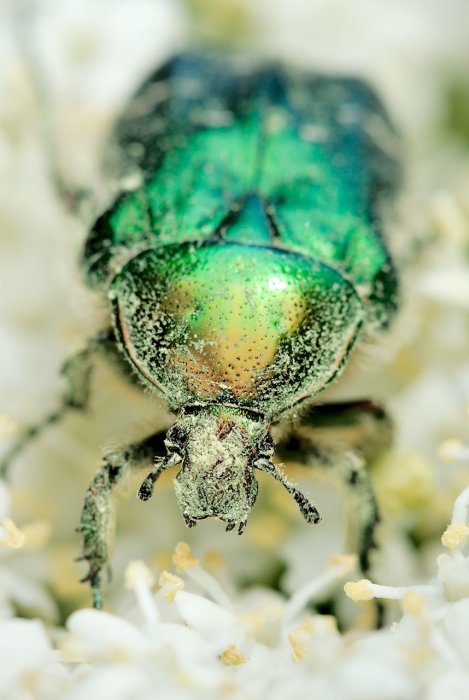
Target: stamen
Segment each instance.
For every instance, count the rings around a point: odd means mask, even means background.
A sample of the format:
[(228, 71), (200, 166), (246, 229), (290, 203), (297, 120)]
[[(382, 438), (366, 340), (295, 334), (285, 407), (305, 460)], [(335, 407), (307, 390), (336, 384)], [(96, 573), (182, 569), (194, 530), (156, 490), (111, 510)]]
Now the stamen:
[(469, 511), (469, 487), (464, 489), (461, 493), (456, 499), (453, 509), (451, 522), (452, 524), (459, 523), (463, 523), (467, 522)]
[(288, 640), (292, 649), (292, 658), (298, 662), (304, 660), (308, 654), (308, 641), (312, 635), (314, 625), (312, 619), (308, 618), (303, 624), (289, 631), (288, 636)]
[(426, 606), (426, 602), (425, 598), (414, 590), (408, 590), (404, 595), (401, 602), (401, 607), (403, 612), (407, 614), (415, 616), (419, 616), (424, 610)]
[(192, 553), (190, 546), (184, 542), (179, 542), (176, 546), (172, 559), (175, 566), (178, 572), (185, 572), (186, 570), (198, 565), (199, 561)]
[(469, 526), (464, 523), (451, 523), (446, 529), (441, 538), (442, 545), (451, 550), (456, 549), (469, 538)]
[(0, 415), (0, 440), (7, 439), (14, 435), (18, 430), (18, 424), (9, 417), (4, 415)]
[(465, 445), (457, 438), (450, 438), (442, 442), (438, 450), (438, 455), (443, 461), (450, 462), (465, 462), (469, 461), (469, 447)]
[(25, 540), (25, 535), (15, 524), (9, 517), (5, 517), (0, 520), (0, 524), (4, 532), (0, 534), (0, 544), (1, 544), (9, 548), (16, 549), (23, 547)]
[(346, 582), (344, 586), (344, 591), (347, 596), (355, 602), (362, 601), (368, 601), (374, 599), (373, 585), (371, 581), (367, 579), (363, 579), (355, 582), (352, 581)]
[(134, 560), (127, 565), (125, 572), (125, 587), (133, 590), (139, 606), (148, 628), (152, 628), (156, 627), (160, 619), (159, 612), (151, 592), (151, 587), (154, 583), (155, 579), (149, 568), (140, 560)]
[(178, 571), (185, 573), (207, 593), (209, 594), (212, 599), (222, 607), (232, 609), (232, 605), (231, 601), (217, 580), (199, 565), (199, 560), (194, 557), (188, 544), (181, 541), (176, 547), (173, 557), (173, 561)]
[(469, 539), (469, 527), (467, 523), (469, 508), (469, 488), (466, 488), (456, 499), (453, 509), (451, 522), (446, 529), (441, 538), (442, 544), (446, 547), (452, 550), (456, 549)]
[(448, 667), (455, 669), (462, 670), (463, 665), (460, 659), (453, 650), (447, 640), (439, 630), (434, 627), (432, 630), (430, 637), (432, 644), (438, 654)]
[(366, 578), (356, 582), (350, 581), (344, 585), (344, 593), (355, 602), (367, 601), (375, 598), (382, 599), (401, 600), (411, 591), (424, 596), (434, 596), (439, 593), (435, 586), (426, 585), (407, 587), (408, 586), (397, 587), (374, 584)]
[(179, 577), (165, 570), (161, 574), (158, 582), (161, 588), (161, 592), (163, 593), (165, 598), (168, 603), (172, 603), (174, 601), (176, 594), (184, 588), (184, 581)]
[(310, 581), (297, 591), (290, 599), (285, 607), (283, 617), (283, 625), (284, 627), (302, 611), (310, 600), (316, 597), (325, 590), (327, 590), (332, 583), (344, 576), (352, 570), (356, 564), (356, 557), (352, 556), (344, 556), (336, 555), (337, 559), (329, 569), (321, 575)]
[(234, 666), (242, 664), (247, 662), (247, 658), (244, 653), (238, 650), (235, 644), (231, 644), (220, 654), (220, 658), (225, 666)]

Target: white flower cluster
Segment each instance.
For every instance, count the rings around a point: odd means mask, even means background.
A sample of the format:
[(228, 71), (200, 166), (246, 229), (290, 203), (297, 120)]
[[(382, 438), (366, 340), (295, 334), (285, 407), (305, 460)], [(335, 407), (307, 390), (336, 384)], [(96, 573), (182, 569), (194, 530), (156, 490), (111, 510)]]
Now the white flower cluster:
[[(240, 595), (228, 595), (216, 577), (201, 566), (186, 543), (179, 543), (172, 558), (179, 575), (163, 571), (156, 593), (152, 572), (139, 560), (127, 566), (126, 583), (133, 591), (138, 605), (122, 616), (89, 609), (74, 612), (68, 619), (65, 631), (48, 631), (40, 621), (9, 618), (0, 621), (0, 697), (5, 700), (102, 700), (103, 696), (119, 700), (146, 700), (172, 698), (179, 700), (259, 699), (288, 700), (299, 697), (315, 697), (336, 700), (441, 700), (466, 700), (469, 692), (469, 654), (466, 635), (469, 623), (469, 557), (467, 553), (469, 488), (456, 501), (452, 520), (441, 540), (451, 551), (438, 557), (438, 573), (433, 583), (423, 586), (394, 588), (363, 581), (345, 583), (345, 593), (354, 600), (400, 599), (403, 616), (393, 627), (373, 632), (352, 630), (342, 635), (333, 616), (307, 613), (306, 606), (333, 583), (347, 575), (354, 566), (354, 557), (334, 557), (327, 571), (309, 582), (288, 600), (268, 591), (253, 591)], [(199, 593), (184, 590), (192, 584)]]

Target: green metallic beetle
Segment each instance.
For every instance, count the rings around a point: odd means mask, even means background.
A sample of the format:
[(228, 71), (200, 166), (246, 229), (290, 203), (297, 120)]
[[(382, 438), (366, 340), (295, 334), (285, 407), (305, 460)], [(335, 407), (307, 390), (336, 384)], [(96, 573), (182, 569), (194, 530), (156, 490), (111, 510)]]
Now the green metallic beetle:
[[(56, 420), (66, 408), (83, 408), (87, 401), (90, 364), (94, 351), (116, 346), (141, 384), (165, 399), (176, 420), (167, 434), (157, 433), (140, 443), (108, 455), (87, 491), (80, 528), (96, 607), (101, 605), (101, 571), (108, 563), (111, 488), (129, 468), (154, 465), (140, 488), (139, 497), (147, 501), (160, 474), (169, 467), (181, 465), (174, 485), (185, 522), (191, 528), (200, 518), (217, 517), (241, 534), (257, 495), (256, 469), (271, 474), (289, 490), (309, 523), (320, 521), (318, 511), (272, 461), (275, 445), (268, 429), (282, 422), (286, 425), (275, 449), (280, 457), (336, 469), (357, 498), (355, 538), (363, 570), (367, 570), (377, 513), (364, 466), (389, 437), (389, 420), (381, 408), (369, 400), (320, 406), (313, 400), (339, 375), (360, 335), (387, 328), (398, 306), (397, 276), (382, 234), (383, 205), (391, 199), (399, 179), (399, 167), (390, 153), (392, 130), (381, 104), (368, 86), (359, 80), (313, 75), (275, 65), (256, 65), (241, 56), (186, 54), (175, 57), (147, 81), (131, 102), (115, 131), (122, 165), (136, 185), (120, 195), (110, 209), (98, 219), (85, 244), (82, 262), (90, 286), (109, 299), (113, 324), (64, 365), (68, 386), (61, 409), (46, 420)], [(318, 428), (341, 427), (352, 433), (348, 447), (330, 447), (314, 435)], [(39, 431), (39, 425), (23, 437), (22, 444)]]

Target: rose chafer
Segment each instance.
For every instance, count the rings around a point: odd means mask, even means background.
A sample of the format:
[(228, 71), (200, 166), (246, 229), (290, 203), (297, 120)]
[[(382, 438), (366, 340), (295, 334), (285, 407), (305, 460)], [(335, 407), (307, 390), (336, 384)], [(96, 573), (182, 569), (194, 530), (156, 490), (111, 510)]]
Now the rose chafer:
[[(366, 84), (358, 80), (315, 75), (275, 65), (254, 65), (242, 58), (189, 53), (174, 58), (144, 84), (115, 128), (120, 164), (133, 183), (97, 221), (86, 242), (82, 261), (89, 285), (109, 299), (113, 327), (98, 335), (63, 367), (69, 384), (61, 408), (83, 408), (87, 400), (90, 364), (95, 350), (114, 348), (126, 358), (136, 381), (165, 399), (176, 420), (171, 429), (107, 456), (86, 494), (81, 526), (95, 605), (100, 606), (101, 572), (108, 562), (111, 489), (129, 468), (153, 466), (138, 492), (142, 500), (150, 499), (155, 481), (166, 468), (180, 465), (174, 487), (187, 526), (213, 515), (241, 533), (257, 495), (256, 469), (269, 473), (290, 491), (308, 522), (319, 522), (318, 511), (273, 462), (274, 444), (269, 428), (287, 422), (275, 450), (282, 457), (337, 470), (356, 498), (355, 538), (363, 570), (367, 570), (377, 512), (364, 465), (389, 439), (389, 421), (382, 409), (371, 401), (319, 405), (314, 398), (339, 375), (359, 337), (387, 328), (398, 307), (398, 280), (382, 232), (383, 207), (393, 197), (399, 172), (391, 153), (392, 130), (379, 100)], [(348, 444), (337, 449), (324, 440), (324, 428), (347, 428)], [(39, 430), (36, 426), (23, 436), (21, 446)], [(59, 418), (60, 410), (43, 423)]]

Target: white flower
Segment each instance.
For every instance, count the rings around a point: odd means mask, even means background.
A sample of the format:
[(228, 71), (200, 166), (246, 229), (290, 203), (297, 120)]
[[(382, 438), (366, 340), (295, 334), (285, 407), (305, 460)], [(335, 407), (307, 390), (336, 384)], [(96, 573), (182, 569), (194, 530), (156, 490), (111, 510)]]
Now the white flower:
[[(58, 688), (66, 675), (65, 669), (57, 664), (57, 656), (47, 633), (41, 622), (33, 620), (10, 619), (0, 621), (0, 696), (4, 700), (31, 700), (38, 697), (38, 691), (50, 682)], [(57, 697), (55, 693), (50, 698)]]
[(450, 670), (442, 670), (441, 674), (431, 685), (426, 696), (426, 700), (441, 700), (447, 698), (453, 700), (467, 700), (469, 689), (469, 672), (465, 671), (456, 671), (452, 669)]
[[(313, 693), (339, 700), (414, 700), (417, 696), (437, 698), (434, 688), (454, 689), (455, 697), (463, 697), (469, 666), (467, 631), (469, 623), (469, 590), (455, 603), (447, 596), (447, 585), (454, 580), (454, 571), (468, 562), (459, 549), (448, 556), (453, 568), (443, 556), (438, 558), (439, 574), (433, 583), (424, 586), (394, 587), (374, 584), (370, 581), (347, 585), (348, 592), (358, 599), (378, 597), (400, 599), (404, 615), (396, 628), (365, 634), (340, 634), (334, 617), (308, 614), (304, 610), (310, 599), (317, 599), (330, 584), (354, 569), (354, 557), (334, 557), (328, 569), (296, 591), (289, 601), (262, 589), (230, 598), (184, 543), (177, 546), (174, 559), (181, 576), (166, 573), (160, 577), (160, 590), (153, 593), (154, 577), (141, 561), (128, 566), (127, 584), (135, 593), (138, 609), (132, 613), (135, 623), (103, 611), (81, 610), (69, 617), (66, 635), (59, 635), (59, 651), (55, 653), (44, 629), (38, 622), (11, 620), (0, 624), (0, 664), (6, 664), (6, 672), (0, 675), (13, 700), (40, 696), (47, 687), (46, 700), (113, 697), (117, 700), (148, 700), (160, 696), (186, 700), (218, 700), (228, 689), (235, 700), (247, 697), (284, 700)], [(458, 498), (453, 513), (453, 522), (466, 514), (469, 497), (469, 489)], [(182, 581), (197, 583), (203, 594), (185, 592)]]

